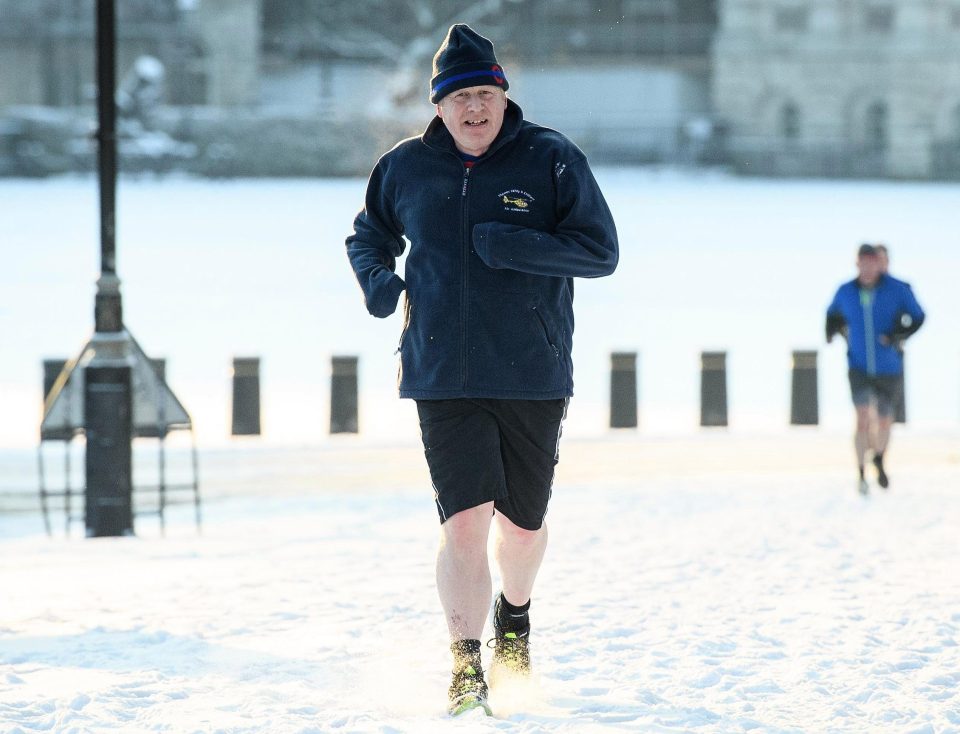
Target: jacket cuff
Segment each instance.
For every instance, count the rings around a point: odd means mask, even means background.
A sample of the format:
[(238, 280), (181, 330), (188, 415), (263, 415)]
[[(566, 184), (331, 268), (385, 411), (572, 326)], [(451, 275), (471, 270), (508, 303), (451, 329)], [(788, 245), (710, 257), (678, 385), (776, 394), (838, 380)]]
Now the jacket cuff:
[(367, 302), (368, 312), (372, 315), (379, 318), (385, 318), (393, 314), (396, 310), (400, 295), (405, 288), (405, 284), (401, 277), (392, 272), (391, 277), (378, 291), (377, 297), (373, 300)]

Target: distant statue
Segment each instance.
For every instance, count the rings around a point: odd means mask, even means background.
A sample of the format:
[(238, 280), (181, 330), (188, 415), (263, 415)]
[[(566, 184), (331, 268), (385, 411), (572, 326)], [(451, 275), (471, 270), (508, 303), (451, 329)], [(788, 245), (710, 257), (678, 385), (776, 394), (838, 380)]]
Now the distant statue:
[(118, 151), (124, 167), (127, 171), (150, 170), (156, 172), (166, 171), (196, 156), (196, 145), (175, 139), (164, 127), (164, 122), (159, 113), (164, 95), (165, 70), (162, 62), (151, 56), (139, 56), (120, 84), (116, 93), (118, 142)]
[(165, 70), (162, 62), (151, 56), (141, 56), (135, 62), (133, 66), (123, 79), (117, 91), (116, 102), (121, 123), (147, 130), (155, 127), (156, 112), (160, 105), (164, 91)]

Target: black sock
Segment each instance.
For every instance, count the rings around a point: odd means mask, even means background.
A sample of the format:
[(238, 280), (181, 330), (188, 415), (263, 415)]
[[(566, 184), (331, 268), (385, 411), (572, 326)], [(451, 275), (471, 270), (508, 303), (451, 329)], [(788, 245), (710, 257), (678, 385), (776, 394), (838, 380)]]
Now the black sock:
[(862, 481), (865, 477), (864, 476), (864, 466), (860, 465), (862, 466), (859, 466), (859, 472), (860, 478)]
[(523, 606), (515, 606), (510, 603), (501, 592), (497, 609), (497, 620), (501, 629), (508, 632), (519, 632), (529, 627), (529, 617), (528, 613), (531, 603), (529, 599)]
[(883, 461), (883, 452), (875, 453), (873, 460), (874, 464), (878, 467), (882, 467)]

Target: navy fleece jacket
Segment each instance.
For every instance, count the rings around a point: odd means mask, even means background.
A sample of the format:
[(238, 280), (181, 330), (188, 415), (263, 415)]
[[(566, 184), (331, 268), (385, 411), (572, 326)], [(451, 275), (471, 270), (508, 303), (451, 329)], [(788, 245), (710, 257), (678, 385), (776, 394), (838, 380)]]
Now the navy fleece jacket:
[[(406, 290), (404, 330), (400, 342), (400, 397), (427, 399), (466, 397), (548, 399), (572, 396), (573, 277), (600, 277), (614, 272), (618, 259), (618, 241), (612, 216), (582, 152), (559, 132), (523, 120), (521, 108), (509, 100), (502, 130), (485, 155), (470, 168), (465, 167), (441, 118), (435, 118), (421, 137), (404, 140), (380, 159), (369, 179), (365, 202), (345, 246), (370, 314), (383, 318), (395, 312), (401, 291)], [(405, 252), (406, 240), (411, 244), (405, 266), (405, 282), (395, 273), (396, 259)]]

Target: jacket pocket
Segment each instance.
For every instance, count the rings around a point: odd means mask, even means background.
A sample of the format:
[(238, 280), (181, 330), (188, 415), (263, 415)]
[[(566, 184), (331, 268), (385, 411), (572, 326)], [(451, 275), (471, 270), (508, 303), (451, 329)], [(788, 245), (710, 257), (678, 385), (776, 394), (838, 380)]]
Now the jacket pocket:
[(540, 310), (537, 306), (533, 306), (532, 310), (542, 330), (543, 335), (548, 345), (553, 351), (558, 360), (560, 357), (560, 350), (555, 339), (551, 337), (551, 334), (546, 322)]
[(460, 332), (459, 295), (445, 287), (423, 287), (407, 293), (407, 318), (399, 346), (401, 367), (400, 388), (408, 390), (448, 390), (457, 388), (460, 383)]
[(548, 319), (540, 311), (539, 297), (536, 293), (477, 290), (470, 294), (468, 326), (467, 384), (471, 387), (503, 393), (535, 395), (563, 389), (567, 381), (566, 371), (560, 356), (558, 337), (551, 332)]

